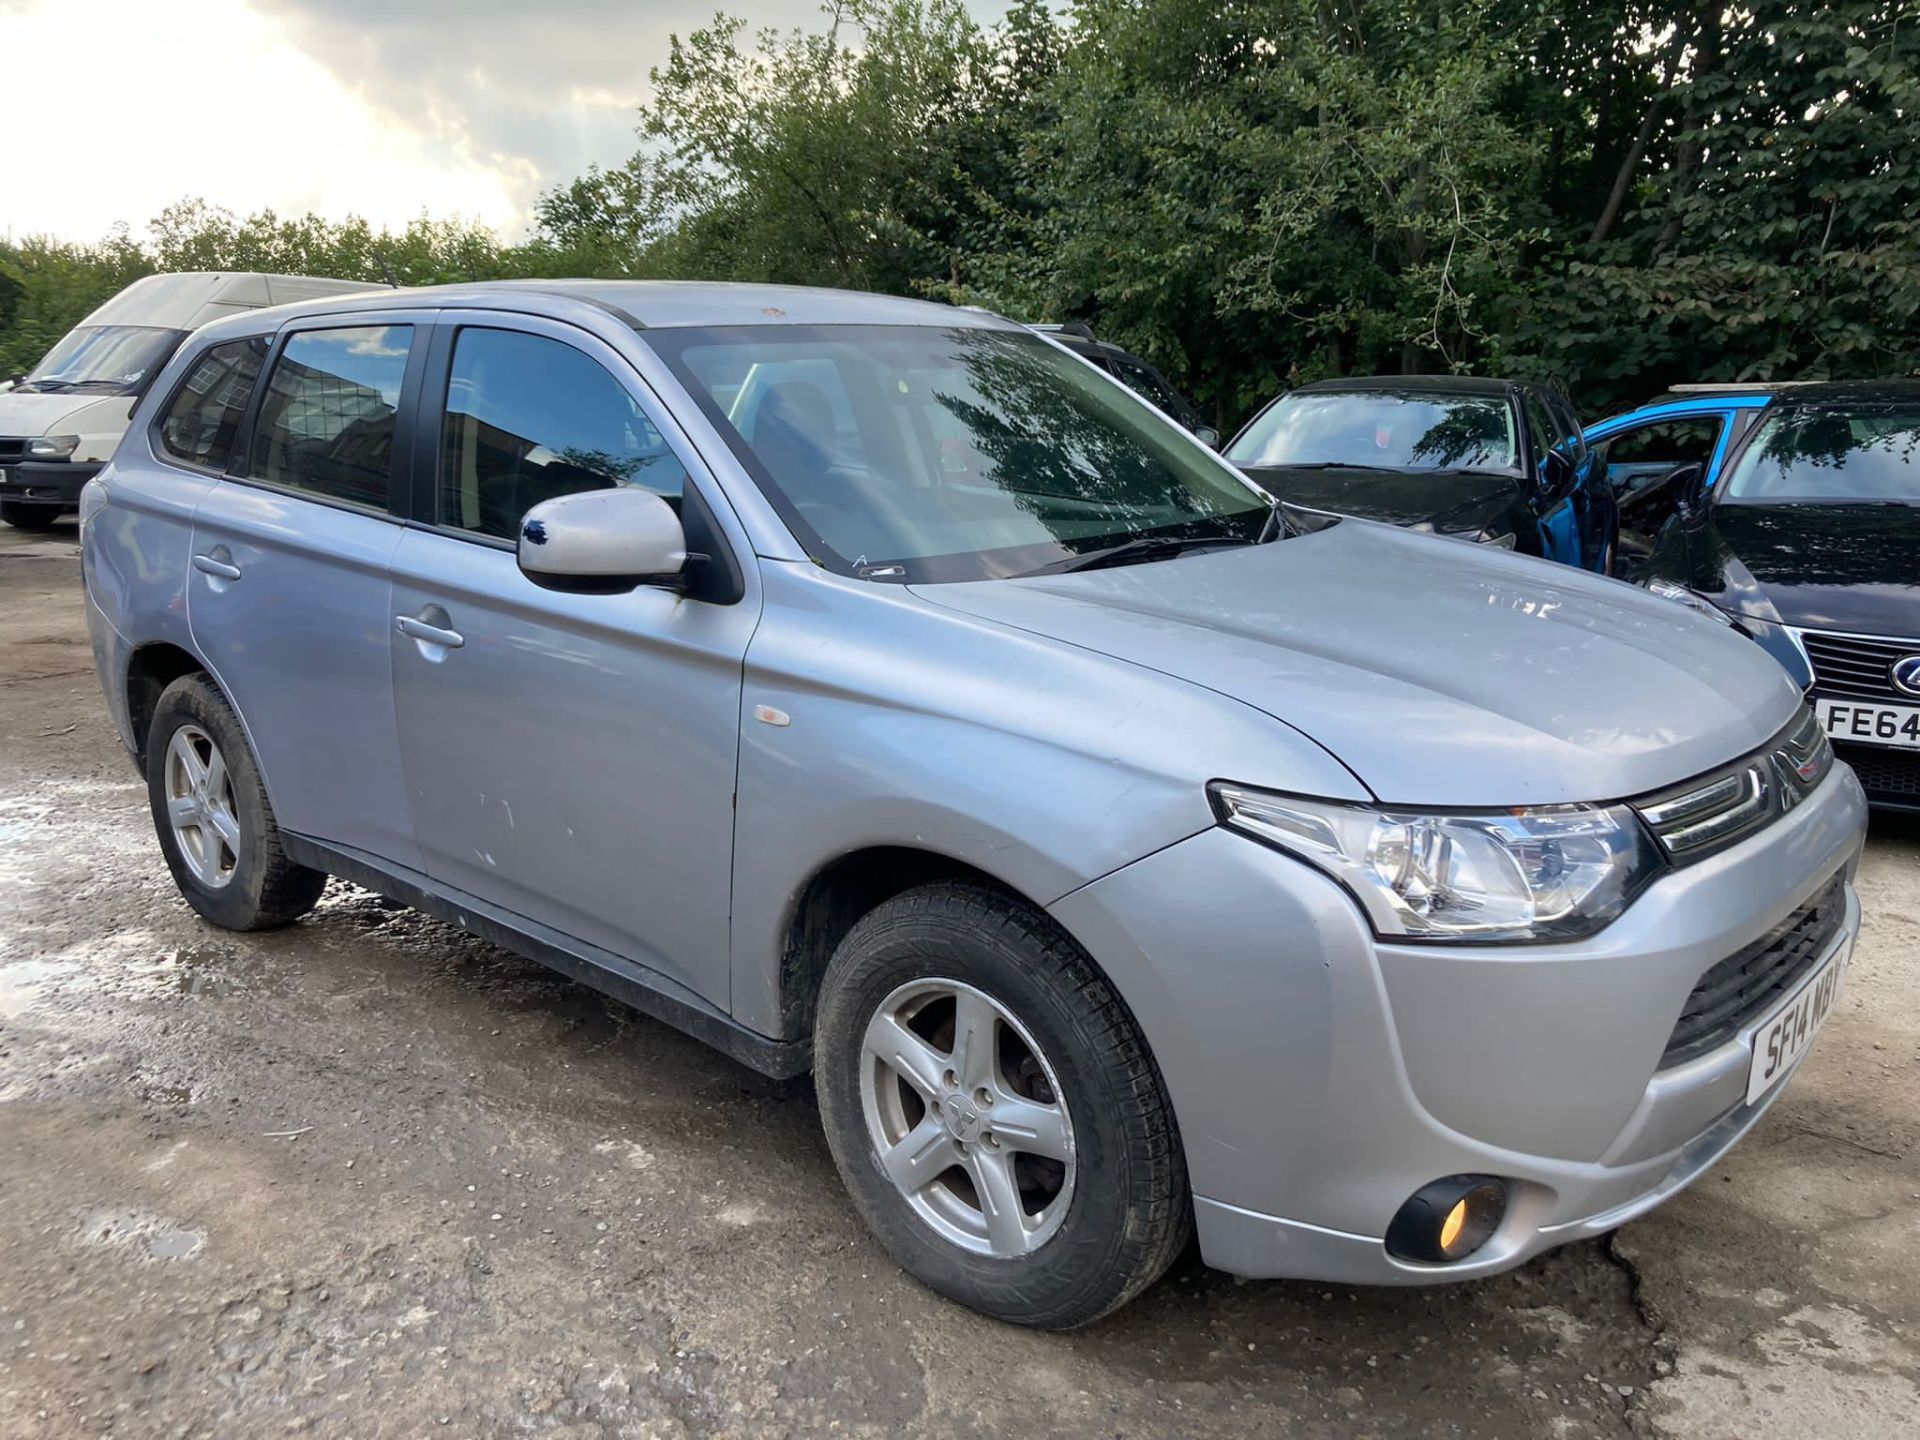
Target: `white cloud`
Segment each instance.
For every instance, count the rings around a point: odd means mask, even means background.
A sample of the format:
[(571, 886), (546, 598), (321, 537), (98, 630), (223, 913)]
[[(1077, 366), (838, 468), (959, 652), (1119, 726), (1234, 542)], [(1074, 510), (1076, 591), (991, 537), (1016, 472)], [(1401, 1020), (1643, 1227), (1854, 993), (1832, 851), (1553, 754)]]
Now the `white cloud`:
[[(689, 33), (722, 7), (759, 27), (823, 24), (816, 0), (293, 0), (0, 0), (1, 93), (14, 120), (0, 163), (0, 232), (93, 241), (121, 220), (138, 230), (171, 202), (193, 195), (243, 214), (261, 208), (397, 226), (422, 213), (479, 220), (511, 237), (523, 231), (538, 193), (598, 163), (619, 163), (636, 147), (633, 126), (649, 68), (665, 62), (669, 33)], [(998, 19), (1007, 0), (969, 0), (976, 16)]]
[(241, 212), (269, 206), (283, 213), (360, 214), (377, 223), (399, 225), (424, 211), (440, 216), (463, 215), (509, 230), (519, 227), (544, 180), (532, 159), (473, 147), (457, 114), (421, 111), (409, 125), (376, 105), (341, 73), (298, 47), (285, 24), (256, 13), (239, 0), (49, 0), (33, 7), (0, 6), (0, 54), (10, 57), (2, 90), (14, 119), (4, 152), (0, 227), (16, 237), (45, 232), (71, 239), (96, 240), (119, 220), (139, 228), (175, 199), (194, 195)]

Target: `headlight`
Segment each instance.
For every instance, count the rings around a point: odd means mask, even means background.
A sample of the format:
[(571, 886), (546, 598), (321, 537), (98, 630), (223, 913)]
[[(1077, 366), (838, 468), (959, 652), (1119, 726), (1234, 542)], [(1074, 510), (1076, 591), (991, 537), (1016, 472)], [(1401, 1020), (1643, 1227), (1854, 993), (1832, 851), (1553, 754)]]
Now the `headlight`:
[(25, 452), (30, 459), (65, 459), (70, 457), (80, 444), (80, 436), (42, 436), (32, 438), (27, 441)]
[(1382, 938), (1444, 943), (1472, 943), (1567, 940), (1593, 934), (1617, 917), (1665, 864), (1652, 841), (1628, 806), (1575, 805), (1452, 813), (1422, 813), (1309, 800), (1217, 782), (1208, 788), (1220, 823), (1306, 861), (1328, 873), (1355, 896)]
[(1696, 611), (1730, 626), (1736, 623), (1731, 617), (1701, 596), (1686, 587), (1667, 580), (1653, 579), (1648, 582), (1649, 593), (1678, 602)]

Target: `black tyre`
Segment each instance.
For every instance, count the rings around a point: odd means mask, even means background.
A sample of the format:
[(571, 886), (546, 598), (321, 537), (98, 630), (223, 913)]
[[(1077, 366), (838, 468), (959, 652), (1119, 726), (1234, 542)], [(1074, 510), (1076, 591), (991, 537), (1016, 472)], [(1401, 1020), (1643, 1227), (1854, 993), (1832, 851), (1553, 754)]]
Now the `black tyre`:
[(41, 532), (52, 528), (63, 511), (56, 506), (17, 501), (0, 501), (0, 520), (13, 527), (24, 531)]
[(290, 862), (282, 849), (280, 834), (242, 727), (224, 695), (205, 674), (194, 674), (175, 680), (160, 696), (149, 730), (145, 757), (150, 800), (161, 848), (181, 894), (201, 916), (224, 928), (246, 932), (287, 925), (312, 908), (326, 884), (326, 874)]
[(1126, 1303), (1158, 1278), (1187, 1242), (1192, 1224), (1185, 1168), (1172, 1111), (1157, 1068), (1129, 1011), (1082, 950), (1043, 913), (986, 886), (954, 882), (913, 889), (879, 906), (854, 926), (827, 967), (815, 1033), (815, 1075), (826, 1132), (838, 1169), (863, 1217), (898, 1264), (937, 1292), (1001, 1320), (1048, 1329), (1084, 1326)]

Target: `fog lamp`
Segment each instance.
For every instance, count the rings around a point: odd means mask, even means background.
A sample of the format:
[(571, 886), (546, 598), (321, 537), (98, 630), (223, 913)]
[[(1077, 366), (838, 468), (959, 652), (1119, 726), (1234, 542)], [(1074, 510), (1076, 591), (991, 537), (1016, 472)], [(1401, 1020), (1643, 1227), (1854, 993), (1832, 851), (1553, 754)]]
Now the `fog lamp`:
[(1421, 1188), (1403, 1204), (1388, 1228), (1385, 1241), (1388, 1252), (1396, 1258), (1430, 1264), (1454, 1263), (1472, 1255), (1494, 1234), (1503, 1218), (1507, 1201), (1505, 1183), (1495, 1177), (1460, 1175), (1439, 1179)]

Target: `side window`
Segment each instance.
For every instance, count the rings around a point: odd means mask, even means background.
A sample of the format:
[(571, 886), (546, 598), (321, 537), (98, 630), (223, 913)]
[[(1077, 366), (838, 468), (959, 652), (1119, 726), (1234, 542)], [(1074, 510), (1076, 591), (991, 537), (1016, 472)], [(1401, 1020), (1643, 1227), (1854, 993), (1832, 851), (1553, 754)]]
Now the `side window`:
[(1541, 466), (1547, 453), (1556, 447), (1561, 437), (1540, 393), (1536, 390), (1528, 389), (1522, 392), (1528, 426), (1532, 436), (1535, 466)]
[(412, 338), (412, 326), (377, 326), (299, 332), (288, 339), (270, 375), (253, 442), (251, 472), (255, 478), (385, 511), (389, 501), (396, 413)]
[(190, 464), (221, 470), (228, 465), (236, 435), (269, 346), (266, 337), (256, 337), (214, 346), (197, 360), (160, 418), (159, 435), (162, 448), (171, 457)]
[(1630, 428), (1601, 442), (1608, 465), (1660, 466), (1670, 469), (1683, 464), (1708, 462), (1719, 436), (1722, 421), (1716, 416), (1667, 420)]
[(1177, 418), (1183, 416), (1187, 408), (1182, 400), (1159, 374), (1136, 361), (1116, 359), (1115, 366), (1120, 379), (1168, 414)]
[(628, 389), (596, 361), (564, 342), (522, 332), (475, 327), (460, 330), (454, 347), (441, 442), (438, 513), (442, 524), (489, 536), (514, 539), (526, 512), (541, 501), (574, 492), (625, 485), (645, 486), (678, 507), (686, 481), (685, 469)]
[(1546, 395), (1549, 412), (1558, 432), (1558, 443), (1564, 443), (1567, 451), (1572, 458), (1578, 459), (1586, 453), (1586, 448), (1578, 420), (1569, 402), (1560, 393), (1548, 391)]

